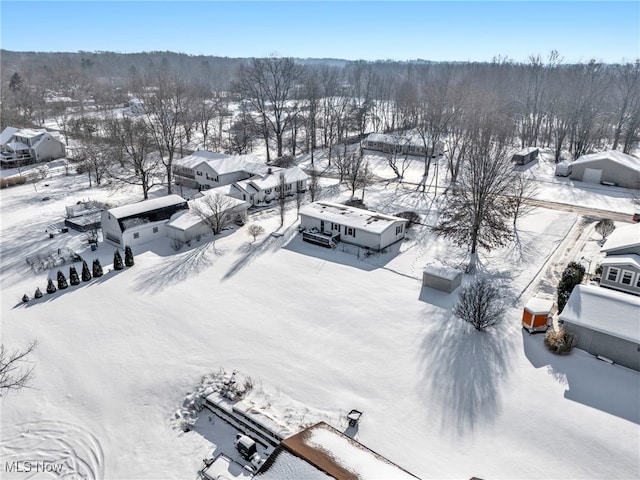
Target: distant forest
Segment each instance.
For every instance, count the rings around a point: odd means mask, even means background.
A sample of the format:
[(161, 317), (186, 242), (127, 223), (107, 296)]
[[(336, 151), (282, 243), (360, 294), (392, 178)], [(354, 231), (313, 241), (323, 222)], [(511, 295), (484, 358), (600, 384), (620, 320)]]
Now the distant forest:
[[(198, 131), (198, 148), (244, 153), (256, 142), (265, 142), (268, 158), (304, 153), (318, 147), (331, 149), (345, 140), (372, 132), (392, 132), (416, 129), (428, 143), (473, 131), (484, 122), (498, 123), (515, 146), (541, 146), (555, 148), (557, 162), (565, 155), (573, 157), (608, 147), (629, 153), (640, 139), (640, 60), (624, 64), (602, 64), (594, 61), (567, 65), (555, 50), (546, 56), (532, 56), (526, 63), (498, 57), (487, 63), (408, 61), (350, 61), (331, 59), (252, 58), (248, 59), (192, 55), (170, 52), (121, 53), (105, 52), (50, 53), (0, 51), (1, 57), (1, 126), (38, 127), (55, 118), (62, 132), (80, 138), (96, 130), (84, 113), (124, 107), (134, 97), (143, 101), (149, 129), (156, 125), (169, 110), (173, 113), (165, 120), (176, 122), (177, 142), (192, 141)], [(156, 142), (161, 153), (175, 146)]]

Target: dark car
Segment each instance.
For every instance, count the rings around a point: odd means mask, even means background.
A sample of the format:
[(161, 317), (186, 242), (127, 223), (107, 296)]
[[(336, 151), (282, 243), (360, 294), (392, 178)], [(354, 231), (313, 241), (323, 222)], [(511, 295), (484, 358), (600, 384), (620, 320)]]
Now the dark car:
[(640, 222), (640, 213), (634, 213), (633, 217), (632, 218), (633, 222), (637, 222), (636, 223)]

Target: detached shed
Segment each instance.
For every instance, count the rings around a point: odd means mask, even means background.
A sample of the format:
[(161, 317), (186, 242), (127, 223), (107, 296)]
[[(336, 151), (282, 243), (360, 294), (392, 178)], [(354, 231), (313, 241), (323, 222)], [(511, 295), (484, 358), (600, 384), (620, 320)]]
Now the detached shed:
[(423, 285), (432, 288), (449, 293), (450, 293), (460, 286), (462, 279), (462, 272), (454, 268), (439, 264), (431, 264), (426, 266), (423, 272)]
[(556, 164), (555, 173), (555, 175), (558, 176), (566, 177), (570, 175), (572, 171), (572, 163), (567, 161), (563, 161)]
[(513, 162), (519, 165), (523, 165), (528, 163), (538, 158), (539, 149), (535, 147), (529, 147), (515, 153), (512, 157)]
[(546, 331), (549, 323), (549, 318), (554, 302), (551, 300), (534, 297), (528, 301), (524, 308), (522, 319), (523, 328), (527, 329), (531, 333), (542, 331)]

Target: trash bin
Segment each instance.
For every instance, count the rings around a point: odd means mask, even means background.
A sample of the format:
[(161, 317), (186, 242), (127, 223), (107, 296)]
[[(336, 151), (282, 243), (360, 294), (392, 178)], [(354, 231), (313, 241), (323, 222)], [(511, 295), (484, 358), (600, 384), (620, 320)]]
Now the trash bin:
[(93, 244), (91, 244), (91, 251), (96, 251), (97, 249), (97, 245)]

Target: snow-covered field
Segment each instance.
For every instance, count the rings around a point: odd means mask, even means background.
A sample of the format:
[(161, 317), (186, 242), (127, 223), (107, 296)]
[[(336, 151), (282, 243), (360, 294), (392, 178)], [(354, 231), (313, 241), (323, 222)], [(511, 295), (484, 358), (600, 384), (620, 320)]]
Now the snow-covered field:
[[(36, 338), (40, 343), (30, 359), (36, 364), (34, 387), (2, 398), (0, 453), (3, 470), (5, 461), (65, 458), (65, 472), (79, 472), (87, 478), (195, 478), (202, 459), (230, 441), (211, 437), (204, 426), (183, 434), (172, 417), (203, 376), (222, 368), (241, 371), (267, 392), (264, 408), (283, 411), (278, 398), (300, 410), (288, 414), (304, 423), (315, 415), (337, 425), (352, 407), (365, 411), (356, 439), (422, 478), (638, 478), (640, 474), (640, 374), (604, 363), (578, 350), (566, 357), (554, 356), (543, 347), (543, 336), (523, 334), (520, 323), (522, 305), (536, 292), (535, 283), (545, 262), (557, 254), (579, 219), (573, 214), (541, 209), (519, 221), (519, 242), (483, 257), (484, 271), (502, 286), (509, 309), (502, 326), (491, 333), (478, 333), (461, 324), (448, 312), (456, 297), (421, 287), (422, 267), (437, 259), (454, 266), (462, 264), (465, 252), (430, 234), (426, 226), (412, 230), (398, 253), (367, 256), (304, 244), (297, 233), (295, 206), (288, 213), (281, 230), (277, 211), (262, 211), (254, 220), (268, 231), (253, 243), (244, 226), (213, 241), (175, 252), (166, 240), (135, 249), (136, 266), (122, 271), (110, 271), (114, 248), (102, 243), (95, 253), (83, 247), (79, 233), (49, 238), (44, 229), (63, 215), (65, 206), (87, 198), (114, 204), (139, 199), (139, 191), (88, 189), (85, 177), (48, 178), (49, 187), (24, 185), (0, 191), (2, 342), (9, 347), (23, 347)], [(20, 298), (46, 286), (47, 275), (55, 279), (56, 269), (34, 275), (24, 260), (34, 252), (70, 245), (89, 262), (99, 255), (106, 275), (22, 306)], [(434, 220), (437, 198), (383, 183), (368, 188), (365, 200), (370, 207), (391, 213), (411, 208), (425, 213), (426, 224)], [(574, 188), (573, 202), (598, 208), (591, 192)], [(628, 198), (606, 199), (606, 208), (623, 212), (633, 209)], [(542, 190), (554, 200), (558, 182), (554, 179)], [(335, 199), (347, 197), (334, 186), (326, 191)], [(3, 478), (28, 478), (23, 474), (2, 472)], [(583, 242), (595, 251), (593, 238)]]

